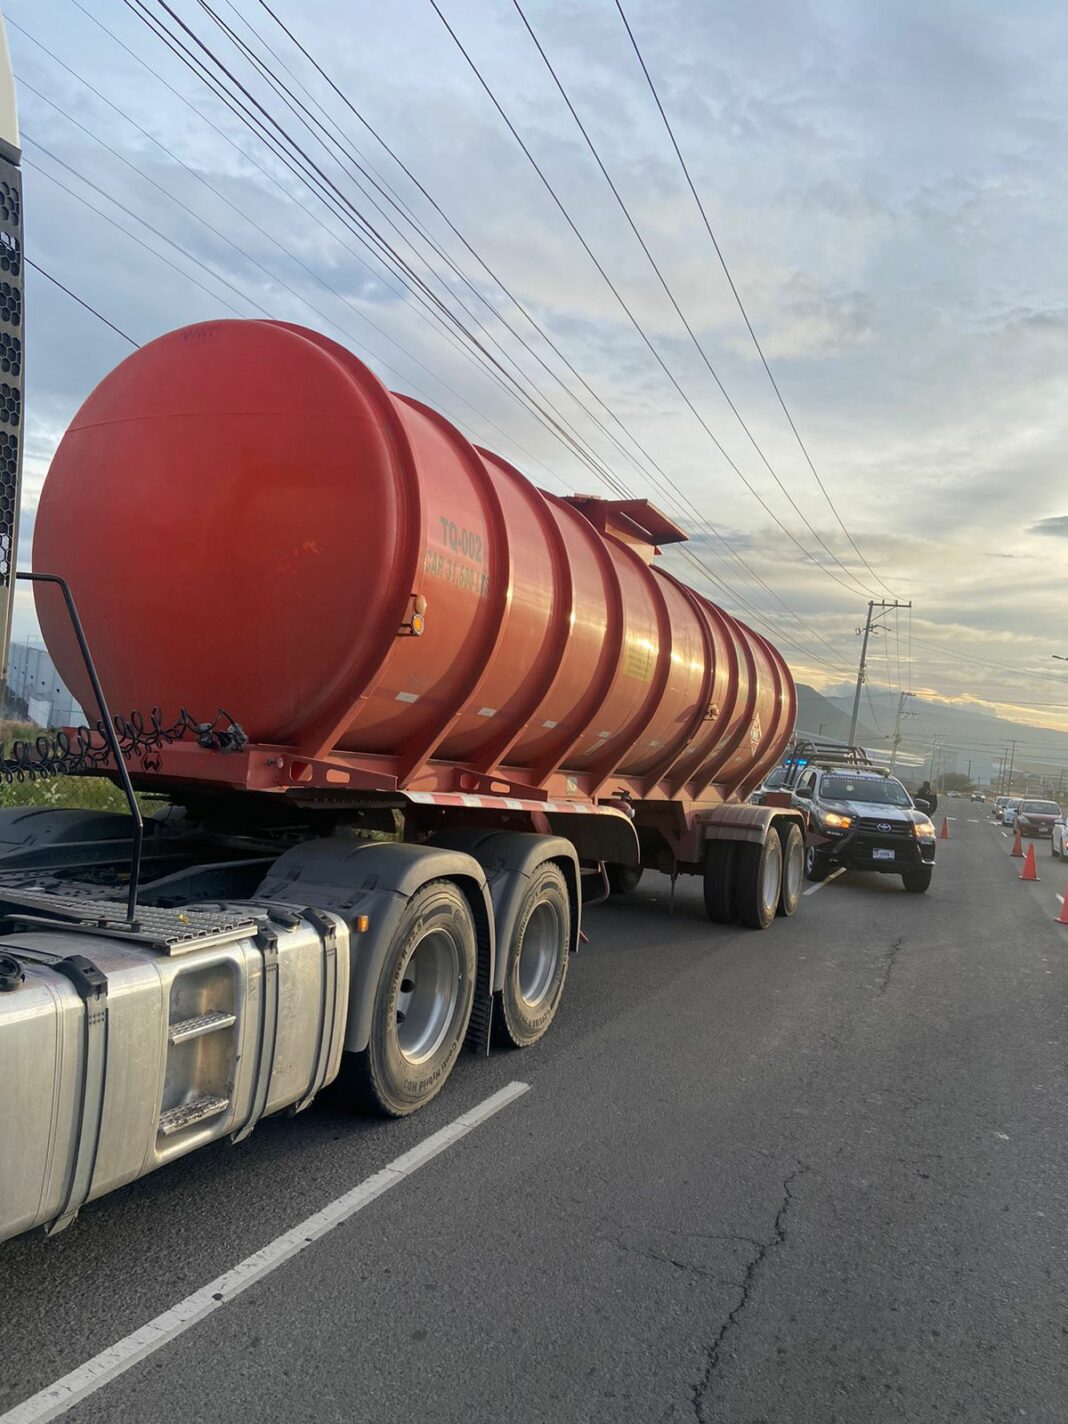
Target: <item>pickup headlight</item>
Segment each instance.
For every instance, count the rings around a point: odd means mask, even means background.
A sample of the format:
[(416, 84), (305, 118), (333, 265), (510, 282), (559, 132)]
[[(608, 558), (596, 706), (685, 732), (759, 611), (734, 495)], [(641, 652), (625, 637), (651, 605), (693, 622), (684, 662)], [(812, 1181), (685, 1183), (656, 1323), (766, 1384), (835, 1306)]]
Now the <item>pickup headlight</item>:
[(823, 827), (831, 829), (846, 829), (850, 827), (852, 823), (852, 818), (832, 811), (822, 812), (820, 817)]
[(914, 833), (917, 839), (931, 839), (935, 838), (935, 830), (932, 823), (928, 821), (924, 821), (914, 823)]

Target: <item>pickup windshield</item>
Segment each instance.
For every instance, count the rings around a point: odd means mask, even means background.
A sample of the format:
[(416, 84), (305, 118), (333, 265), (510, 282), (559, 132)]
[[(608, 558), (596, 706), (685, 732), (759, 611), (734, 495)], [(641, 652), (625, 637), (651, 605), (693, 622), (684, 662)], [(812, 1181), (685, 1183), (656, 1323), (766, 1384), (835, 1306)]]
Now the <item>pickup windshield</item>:
[(906, 807), (911, 805), (911, 798), (900, 783), (891, 779), (861, 779), (836, 775), (823, 778), (820, 788), (820, 795), (823, 799), (866, 802)]

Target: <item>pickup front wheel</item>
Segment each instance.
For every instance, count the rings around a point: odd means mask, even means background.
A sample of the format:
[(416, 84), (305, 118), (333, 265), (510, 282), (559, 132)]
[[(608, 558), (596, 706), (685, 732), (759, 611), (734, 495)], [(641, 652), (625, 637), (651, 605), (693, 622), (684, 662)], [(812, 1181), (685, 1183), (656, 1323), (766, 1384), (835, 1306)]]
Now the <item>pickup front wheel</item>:
[(830, 862), (826, 855), (815, 846), (809, 845), (806, 850), (805, 863), (805, 870), (806, 878), (811, 882), (819, 883), (826, 880), (830, 872)]

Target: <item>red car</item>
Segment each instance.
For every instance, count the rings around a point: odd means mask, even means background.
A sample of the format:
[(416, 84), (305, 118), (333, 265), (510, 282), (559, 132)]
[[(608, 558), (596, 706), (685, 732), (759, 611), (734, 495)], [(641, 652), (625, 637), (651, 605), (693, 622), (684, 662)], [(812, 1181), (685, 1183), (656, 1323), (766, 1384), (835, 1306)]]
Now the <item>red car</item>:
[(1022, 837), (1035, 836), (1050, 837), (1054, 823), (1062, 816), (1058, 803), (1052, 801), (1023, 799), (1016, 812), (1015, 823)]

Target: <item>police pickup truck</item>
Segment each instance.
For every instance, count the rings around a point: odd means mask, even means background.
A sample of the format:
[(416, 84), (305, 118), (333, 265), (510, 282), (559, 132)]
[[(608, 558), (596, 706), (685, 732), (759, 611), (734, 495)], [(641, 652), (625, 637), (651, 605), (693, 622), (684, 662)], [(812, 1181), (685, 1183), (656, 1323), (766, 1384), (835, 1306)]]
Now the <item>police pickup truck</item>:
[(917, 809), (902, 783), (883, 771), (854, 766), (808, 767), (797, 779), (792, 789), (793, 804), (809, 812), (810, 821), (806, 852), (806, 876), (811, 881), (823, 881), (836, 867), (901, 875), (905, 890), (916, 895), (926, 892), (931, 882), (935, 857), (935, 830), (927, 812)]

